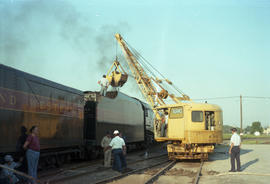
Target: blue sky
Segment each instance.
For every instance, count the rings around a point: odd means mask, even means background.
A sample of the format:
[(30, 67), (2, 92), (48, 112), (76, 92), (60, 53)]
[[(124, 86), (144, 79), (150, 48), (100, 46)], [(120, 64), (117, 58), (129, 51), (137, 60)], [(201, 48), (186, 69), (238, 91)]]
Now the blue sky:
[[(146, 1), (102, 0), (96, 1), (86, 0), (82, 1), (38, 0), (0, 0), (0, 62), (4, 64), (56, 82), (82, 90), (99, 90), (97, 82), (102, 74), (107, 71), (115, 57), (116, 43), (114, 37), (114, 33), (118, 32), (160, 71), (192, 98), (196, 99), (212, 97), (235, 96), (270, 96), (270, 75), (268, 71), (270, 67), (270, 2), (265, 0), (243, 1), (213, 1), (157, 1), (152, 0)], [(270, 124), (270, 99), (243, 99), (243, 105), (244, 127), (258, 120), (265, 126)], [(239, 125), (239, 98), (224, 100), (208, 100), (208, 102), (220, 105), (224, 110), (224, 124)], [(133, 96), (141, 97), (133, 83), (129, 83), (121, 90)], [(121, 55), (120, 47), (117, 55)]]

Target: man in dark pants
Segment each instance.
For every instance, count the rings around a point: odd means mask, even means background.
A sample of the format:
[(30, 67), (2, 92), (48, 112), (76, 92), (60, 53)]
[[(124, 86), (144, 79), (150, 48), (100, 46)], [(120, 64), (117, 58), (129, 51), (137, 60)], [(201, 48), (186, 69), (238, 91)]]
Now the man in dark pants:
[(119, 131), (117, 130), (115, 130), (113, 134), (114, 134), (114, 138), (111, 141), (109, 145), (105, 150), (106, 151), (108, 149), (112, 149), (112, 154), (113, 152), (114, 158), (113, 169), (118, 171), (121, 172), (126, 168), (126, 161), (124, 156), (126, 153), (126, 148), (124, 140), (120, 137), (119, 136)]
[(23, 147), (24, 143), (25, 143), (28, 136), (27, 134), (27, 130), (25, 126), (21, 126), (21, 134), (17, 141), (16, 148), (16, 152), (18, 157), (23, 160), (21, 166), (17, 169), (22, 172), (27, 173), (28, 169), (27, 167), (26, 152)]
[(241, 139), (239, 135), (237, 134), (237, 130), (236, 128), (232, 128), (231, 130), (232, 132), (232, 136), (230, 142), (230, 146), (229, 153), (231, 156), (231, 170), (228, 171), (231, 172), (235, 172), (235, 158), (237, 162), (237, 170), (238, 172), (242, 171), (240, 169), (241, 165), (240, 167), (240, 151)]

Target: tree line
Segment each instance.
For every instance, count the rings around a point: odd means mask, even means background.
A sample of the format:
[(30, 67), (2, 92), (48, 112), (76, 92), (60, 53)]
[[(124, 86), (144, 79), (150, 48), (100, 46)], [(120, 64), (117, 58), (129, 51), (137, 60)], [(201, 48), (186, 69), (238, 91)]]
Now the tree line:
[[(253, 122), (251, 126), (247, 126), (247, 127), (243, 129), (243, 132), (247, 134), (253, 134), (257, 131), (261, 133), (262, 134), (264, 129), (261, 124), (261, 122), (257, 121), (255, 122)], [(223, 133), (226, 134), (231, 133), (231, 129), (233, 128), (237, 128), (238, 132), (240, 132), (240, 128), (238, 127), (236, 127), (228, 125), (223, 125)]]

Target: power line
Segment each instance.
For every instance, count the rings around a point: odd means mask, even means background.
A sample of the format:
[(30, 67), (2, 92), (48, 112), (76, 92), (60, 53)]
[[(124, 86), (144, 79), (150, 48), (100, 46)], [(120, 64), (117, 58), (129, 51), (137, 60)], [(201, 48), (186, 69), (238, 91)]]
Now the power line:
[(265, 97), (251, 96), (242, 96), (245, 98), (251, 98), (264, 99), (270, 99), (270, 97)]
[[(135, 55), (137, 60), (139, 61), (140, 60), (140, 62), (156, 79), (156, 76), (147, 65), (148, 65), (155, 71), (165, 80), (166, 80), (165, 76), (160, 72), (147, 60), (140, 54), (137, 50), (127, 43), (127, 41), (122, 38), (123, 40), (126, 44), (132, 51)], [(185, 93), (174, 85), (170, 86), (180, 94), (185, 95)], [(140, 57), (141, 59), (139, 59)]]
[[(206, 98), (196, 99), (192, 99), (193, 101), (208, 100), (218, 100), (229, 99), (236, 98), (240, 98), (240, 96), (230, 96), (226, 97), (220, 97)], [(264, 99), (270, 99), (270, 97), (265, 97), (251, 96), (242, 96), (242, 98), (249, 98)]]
[(191, 99), (194, 101), (207, 100), (215, 100), (222, 99), (220, 100), (225, 99), (238, 98), (240, 97), (238, 96), (231, 96), (227, 97), (219, 97), (207, 98), (195, 99)]

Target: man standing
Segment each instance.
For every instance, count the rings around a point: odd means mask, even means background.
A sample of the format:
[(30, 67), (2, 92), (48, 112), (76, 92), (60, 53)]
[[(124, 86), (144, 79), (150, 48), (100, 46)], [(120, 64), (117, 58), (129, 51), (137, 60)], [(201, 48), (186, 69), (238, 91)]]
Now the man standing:
[(126, 153), (126, 148), (124, 140), (120, 137), (119, 136), (119, 131), (117, 130), (115, 130), (113, 134), (114, 134), (114, 137), (109, 145), (106, 149), (112, 149), (112, 154), (113, 152), (114, 158), (113, 169), (118, 171), (121, 172), (123, 171), (123, 168), (126, 168), (126, 161), (124, 156)]
[(21, 129), (21, 134), (17, 141), (16, 147), (16, 151), (20, 159), (22, 158), (22, 165), (17, 169), (20, 171), (27, 173), (27, 167), (26, 152), (23, 147), (24, 144), (28, 136), (26, 133), (27, 133), (27, 130), (25, 126), (22, 126)]
[(109, 132), (106, 132), (106, 136), (104, 136), (101, 142), (101, 145), (104, 151), (104, 167), (110, 167), (111, 165), (111, 150), (109, 149), (106, 150), (106, 149), (109, 145), (111, 141), (111, 136)]
[(232, 128), (232, 130), (231, 128), (232, 134), (230, 142), (230, 146), (229, 153), (231, 156), (231, 170), (228, 172), (235, 172), (235, 158), (237, 162), (237, 170), (238, 172), (242, 171), (240, 169), (241, 165), (240, 167), (240, 151), (241, 139), (239, 135), (237, 134), (237, 130), (236, 128)]
[(106, 75), (103, 75), (103, 78), (99, 81), (98, 82), (99, 85), (100, 83), (101, 87), (100, 95), (105, 96), (106, 96), (107, 89), (109, 85), (109, 82), (107, 78), (106, 79)]
[[(26, 143), (25, 141), (23, 148), (28, 151), (26, 151), (26, 155), (28, 164), (28, 175), (32, 176), (33, 178), (37, 179), (37, 175), (38, 165), (40, 154), (40, 144), (38, 136), (39, 132), (39, 130), (37, 126), (32, 126), (31, 130), (30, 128), (30, 133), (27, 138)], [(31, 181), (31, 183), (36, 183), (36, 181)]]

